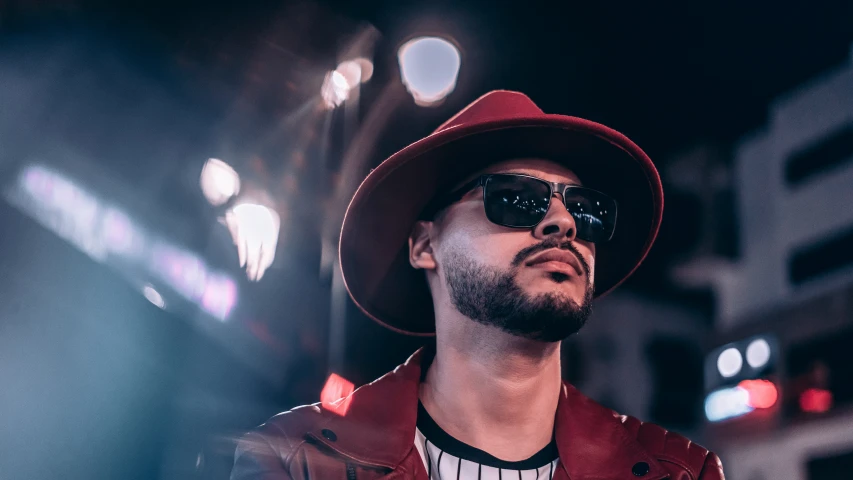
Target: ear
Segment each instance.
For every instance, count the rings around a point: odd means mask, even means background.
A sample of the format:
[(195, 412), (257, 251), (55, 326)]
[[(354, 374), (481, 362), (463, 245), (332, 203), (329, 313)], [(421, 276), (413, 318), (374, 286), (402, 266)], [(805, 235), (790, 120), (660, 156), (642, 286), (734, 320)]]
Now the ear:
[(414, 268), (419, 269), (434, 270), (436, 266), (431, 240), (431, 235), (434, 225), (432, 221), (417, 221), (413, 227), (408, 240), (409, 250), (409, 259), (410, 263)]

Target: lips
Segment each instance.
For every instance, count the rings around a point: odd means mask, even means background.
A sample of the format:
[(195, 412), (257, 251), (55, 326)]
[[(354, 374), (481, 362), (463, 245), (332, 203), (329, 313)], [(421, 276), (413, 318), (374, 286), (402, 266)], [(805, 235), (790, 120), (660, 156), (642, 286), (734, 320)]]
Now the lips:
[(584, 272), (576, 256), (571, 252), (565, 250), (551, 249), (535, 256), (526, 262), (527, 267), (547, 262), (554, 261), (570, 265), (574, 270), (578, 276), (583, 276)]

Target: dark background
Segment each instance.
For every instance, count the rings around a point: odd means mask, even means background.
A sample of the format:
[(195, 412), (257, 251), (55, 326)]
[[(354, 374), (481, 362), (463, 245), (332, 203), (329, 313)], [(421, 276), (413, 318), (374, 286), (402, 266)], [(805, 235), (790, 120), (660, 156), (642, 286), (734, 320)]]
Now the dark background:
[[(700, 250), (738, 259), (737, 217), (731, 191), (721, 197), (713, 232), (706, 231), (708, 213), (696, 195), (670, 188), (666, 173), (674, 157), (699, 145), (711, 148), (719, 165), (730, 168), (732, 144), (765, 124), (769, 103), (848, 60), (853, 39), (852, 2), (477, 2), (208, 2), (194, 1), (105, 2), (69, 1), (0, 1), (0, 180), (7, 186), (20, 166), (43, 158), (67, 168), (103, 196), (114, 198), (210, 263), (240, 278), (241, 301), (231, 321), (208, 328), (199, 312), (156, 309), (113, 269), (97, 263), (4, 202), (0, 208), (0, 382), (0, 478), (227, 478), (235, 437), (279, 411), (316, 400), (330, 370), (329, 333), (333, 276), (322, 264), (321, 239), (340, 199), (335, 197), (353, 125), (366, 124), (384, 89), (398, 81), (396, 47), (419, 31), (449, 35), (462, 47), (462, 65), (456, 89), (439, 108), (421, 108), (408, 99), (395, 106), (368, 154), (366, 168), (423, 136), (475, 98), (494, 88), (526, 92), (545, 112), (575, 115), (604, 123), (638, 142), (665, 175), (666, 207), (662, 229), (651, 255), (623, 289), (647, 300), (690, 310), (709, 332), (714, 329), (714, 292), (673, 283), (669, 268)], [(283, 219), (275, 263), (260, 282), (250, 283), (240, 271), (230, 238), (198, 190), (199, 170), (209, 157), (226, 158), (247, 182), (270, 193)], [(691, 431), (699, 427), (703, 345), (662, 341), (644, 359), (659, 373), (652, 395), (662, 398), (648, 414), (655, 420)], [(335, 371), (358, 385), (372, 380), (404, 360), (423, 341), (391, 334), (372, 323), (347, 303), (344, 361)], [(353, 120), (338, 111), (316, 114), (305, 109), (317, 96), (324, 76), (355, 40), (370, 35), (375, 74), (361, 89)], [(593, 374), (584, 370), (571, 343), (566, 346), (567, 376), (578, 381)], [(670, 415), (680, 405), (693, 415)], [(685, 397), (659, 394), (680, 389)], [(817, 460), (810, 469), (829, 468)]]

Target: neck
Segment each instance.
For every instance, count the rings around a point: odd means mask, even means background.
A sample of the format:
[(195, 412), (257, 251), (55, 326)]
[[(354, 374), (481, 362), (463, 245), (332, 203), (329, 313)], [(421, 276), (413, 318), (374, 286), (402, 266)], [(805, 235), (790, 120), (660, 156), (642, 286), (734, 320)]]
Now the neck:
[(560, 355), (560, 343), (547, 343), (518, 338), (491, 327), (469, 321), (459, 322), (440, 322), (436, 324), (451, 326), (438, 329), (436, 355), (420, 388), (420, 400), (438, 425), (453, 437), (503, 460), (514, 461), (527, 459), (546, 446), (552, 439), (555, 415), (561, 386)]

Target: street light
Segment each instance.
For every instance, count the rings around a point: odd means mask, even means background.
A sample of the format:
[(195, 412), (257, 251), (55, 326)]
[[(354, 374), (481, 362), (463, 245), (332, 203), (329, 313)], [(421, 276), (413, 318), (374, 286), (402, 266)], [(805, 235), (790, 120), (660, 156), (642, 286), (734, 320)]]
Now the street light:
[(368, 60), (364, 58), (356, 58), (358, 59), (344, 61), (334, 70), (328, 73), (325, 78), (321, 90), (321, 96), (327, 109), (333, 109), (339, 106), (349, 98), (351, 90), (359, 85), (366, 82), (372, 77), (373, 71), (373, 64)]
[(330, 110), (339, 106), (348, 98), (350, 89), (347, 79), (341, 72), (335, 70), (328, 73), (325, 78), (321, 90), (321, 94), (325, 107)]
[(211, 158), (205, 163), (200, 176), (200, 186), (205, 197), (213, 206), (220, 206), (239, 193), (240, 189), (240, 178), (236, 171), (229, 164), (219, 159)]
[(717, 363), (718, 370), (721, 375), (726, 378), (732, 377), (736, 375), (740, 372), (743, 362), (743, 358), (738, 348), (730, 347), (721, 352), (718, 358)]
[(418, 37), (407, 42), (398, 49), (398, 59), (403, 83), (412, 95), (417, 105), (424, 106), (436, 106), (449, 94), (454, 90), (461, 63), (460, 51), (450, 42), (440, 37)]
[(238, 250), (238, 258), (241, 267), (245, 267), (249, 279), (253, 281), (259, 281), (262, 277), (267, 268), (271, 266), (275, 257), (280, 227), (280, 217), (274, 210), (263, 205), (252, 203), (241, 203), (228, 210), (225, 215), (225, 223)]
[(766, 365), (770, 359), (771, 353), (771, 349), (769, 343), (762, 337), (751, 342), (747, 348), (746, 355), (747, 363), (753, 368), (757, 369)]

